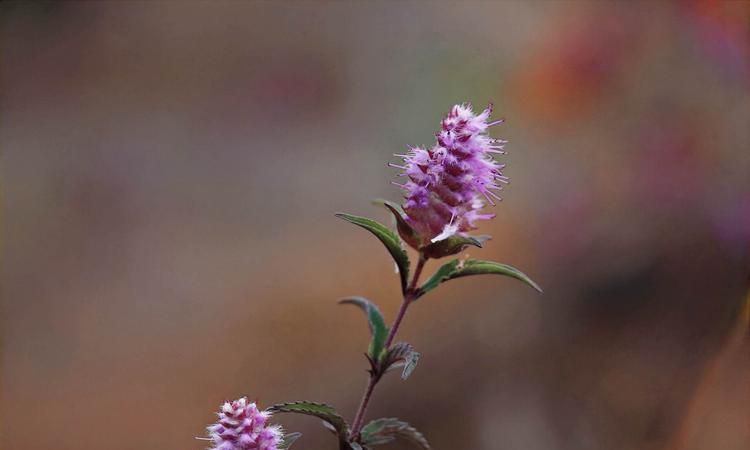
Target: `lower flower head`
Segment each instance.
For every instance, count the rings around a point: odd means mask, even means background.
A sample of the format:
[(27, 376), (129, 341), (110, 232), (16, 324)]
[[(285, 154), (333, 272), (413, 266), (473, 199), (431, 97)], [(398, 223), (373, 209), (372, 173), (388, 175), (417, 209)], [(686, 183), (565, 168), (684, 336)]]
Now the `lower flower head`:
[(276, 450), (283, 439), (283, 432), (280, 426), (267, 424), (272, 414), (266, 411), (259, 411), (255, 403), (249, 403), (246, 396), (231, 402), (225, 402), (218, 414), (218, 422), (207, 427), (209, 440), (213, 443), (209, 450)]

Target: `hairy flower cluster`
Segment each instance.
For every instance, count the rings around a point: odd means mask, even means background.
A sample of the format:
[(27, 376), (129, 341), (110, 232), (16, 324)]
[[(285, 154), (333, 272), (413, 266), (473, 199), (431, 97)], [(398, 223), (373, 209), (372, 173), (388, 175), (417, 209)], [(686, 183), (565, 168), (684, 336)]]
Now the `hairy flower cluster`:
[(255, 403), (248, 403), (247, 398), (245, 397), (231, 402), (225, 402), (218, 413), (219, 419), (217, 423), (208, 427), (209, 438), (212, 442), (211, 450), (276, 450), (281, 442), (283, 435), (281, 427), (277, 425), (269, 425), (268, 420), (272, 414), (265, 411), (259, 411)]
[(409, 178), (405, 184), (397, 184), (405, 190), (404, 212), (406, 221), (415, 231), (423, 245), (476, 229), (475, 221), (490, 219), (496, 215), (480, 212), (486, 201), (492, 205), (501, 198), (493, 191), (500, 190), (509, 180), (502, 173), (505, 164), (498, 164), (492, 157), (492, 153), (505, 154), (503, 147), (506, 141), (490, 138), (487, 133), (488, 128), (503, 121), (488, 122), (492, 109), (492, 105), (478, 114), (474, 114), (470, 104), (455, 105), (442, 121), (436, 144), (430, 149), (414, 147), (405, 155), (395, 155), (403, 158), (405, 166), (389, 164), (404, 171), (401, 175)]

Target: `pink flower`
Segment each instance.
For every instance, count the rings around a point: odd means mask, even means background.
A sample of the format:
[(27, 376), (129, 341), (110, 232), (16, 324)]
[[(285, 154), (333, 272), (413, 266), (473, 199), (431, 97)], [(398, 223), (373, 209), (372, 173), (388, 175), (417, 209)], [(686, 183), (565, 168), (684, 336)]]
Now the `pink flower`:
[(231, 402), (225, 402), (218, 413), (219, 419), (216, 424), (211, 425), (207, 428), (209, 438), (212, 442), (211, 450), (277, 450), (278, 446), (282, 442), (283, 433), (281, 427), (277, 425), (269, 425), (268, 421), (272, 414), (266, 411), (259, 411), (255, 403), (248, 403), (247, 398), (245, 397)]
[(508, 180), (502, 173), (505, 164), (498, 164), (492, 157), (492, 153), (504, 154), (503, 147), (506, 141), (490, 138), (487, 133), (488, 128), (503, 121), (488, 122), (492, 109), (491, 105), (479, 114), (474, 114), (469, 104), (455, 105), (442, 121), (436, 144), (430, 149), (414, 147), (405, 155), (395, 155), (403, 158), (404, 166), (389, 164), (403, 170), (402, 176), (408, 177), (406, 184), (397, 184), (405, 190), (404, 218), (417, 234), (421, 246), (476, 229), (476, 221), (490, 219), (496, 215), (480, 211), (485, 207), (485, 201), (494, 206), (494, 200), (501, 200), (497, 193)]

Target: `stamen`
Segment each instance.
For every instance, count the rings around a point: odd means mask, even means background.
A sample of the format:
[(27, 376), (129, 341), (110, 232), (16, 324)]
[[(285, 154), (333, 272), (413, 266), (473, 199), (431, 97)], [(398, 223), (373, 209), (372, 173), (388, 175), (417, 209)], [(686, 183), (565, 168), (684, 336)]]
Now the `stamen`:
[(493, 192), (488, 190), (487, 193), (496, 199), (496, 200), (500, 201), (504, 200), (502, 198)]
[(488, 191), (484, 190), (481, 191), (481, 192), (487, 200), (488, 201), (490, 205), (495, 206), (495, 202), (488, 196)]

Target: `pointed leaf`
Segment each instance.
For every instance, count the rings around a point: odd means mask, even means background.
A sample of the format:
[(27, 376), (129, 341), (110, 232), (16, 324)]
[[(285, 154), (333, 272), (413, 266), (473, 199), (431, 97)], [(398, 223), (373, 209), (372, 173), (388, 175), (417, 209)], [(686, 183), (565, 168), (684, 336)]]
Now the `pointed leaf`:
[(453, 279), (471, 275), (494, 274), (508, 276), (520, 280), (540, 292), (543, 291), (537, 284), (521, 271), (511, 266), (491, 261), (476, 260), (472, 259), (462, 261), (455, 259), (443, 265), (423, 284), (418, 293), (417, 297), (421, 296), (433, 289), (443, 282)]
[(392, 231), (383, 225), (373, 220), (366, 218), (338, 212), (335, 216), (359, 226), (369, 231), (377, 237), (385, 246), (390, 253), (397, 265), (399, 272), (401, 282), (402, 292), (406, 293), (410, 265), (408, 256), (406, 252), (401, 246), (398, 236)]
[(459, 253), (467, 247), (471, 245), (480, 248), (482, 247), (482, 242), (480, 239), (470, 236), (463, 236), (455, 235), (445, 239), (432, 243), (423, 249), (425, 255), (430, 258), (437, 259)]
[(268, 408), (268, 411), (272, 413), (295, 413), (308, 415), (317, 417), (329, 423), (336, 431), (340, 439), (346, 439), (349, 432), (349, 427), (345, 420), (341, 417), (333, 407), (329, 405), (321, 403), (305, 401), (298, 401), (296, 402), (282, 403), (274, 405)]
[(372, 361), (377, 361), (382, 353), (385, 341), (388, 333), (388, 329), (381, 313), (377, 306), (364, 297), (353, 296), (345, 298), (339, 301), (339, 304), (351, 304), (356, 306), (363, 310), (367, 316), (369, 326), (372, 337), (368, 351), (368, 355)]
[(539, 286), (524, 273), (512, 266), (491, 261), (469, 259), (461, 266), (459, 270), (452, 278), (457, 278), (471, 275), (490, 274), (505, 275), (520, 280), (541, 293), (543, 292)]
[(283, 436), (282, 441), (278, 446), (278, 449), (283, 450), (288, 450), (297, 439), (303, 435), (297, 431), (292, 433), (288, 433)]
[(385, 444), (390, 442), (397, 438), (403, 438), (425, 450), (430, 450), (430, 446), (425, 437), (418, 431), (408, 423), (395, 418), (380, 418), (372, 421), (363, 427), (360, 436), (361, 442), (367, 446), (372, 446)]

